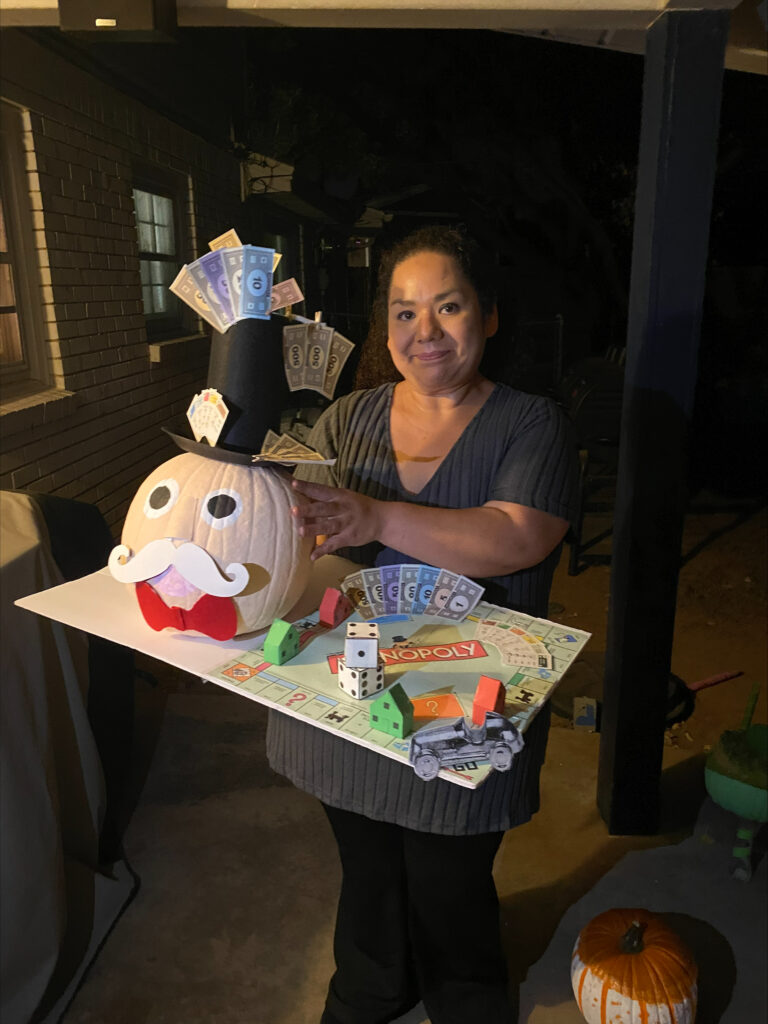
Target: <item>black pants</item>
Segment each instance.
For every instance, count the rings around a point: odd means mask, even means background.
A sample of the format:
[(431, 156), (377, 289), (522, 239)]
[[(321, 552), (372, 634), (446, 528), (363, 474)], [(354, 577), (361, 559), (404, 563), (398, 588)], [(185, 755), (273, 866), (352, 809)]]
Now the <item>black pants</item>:
[(334, 942), (337, 969), (332, 978), (321, 1024), (383, 1024), (396, 1019), (422, 999), (433, 1024), (511, 1024), (512, 1014), (508, 1000), (506, 968), (500, 940), (497, 896), (491, 868), (504, 833), (459, 837), (442, 836), (410, 830), (323, 805), (339, 845), (343, 874)]

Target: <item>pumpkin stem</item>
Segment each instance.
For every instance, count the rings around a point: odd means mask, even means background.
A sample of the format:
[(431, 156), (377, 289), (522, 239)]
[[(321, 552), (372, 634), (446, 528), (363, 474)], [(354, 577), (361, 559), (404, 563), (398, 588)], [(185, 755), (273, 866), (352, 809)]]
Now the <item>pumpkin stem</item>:
[(644, 950), (643, 935), (647, 925), (634, 920), (631, 925), (622, 938), (619, 945), (622, 953), (633, 954), (639, 953)]

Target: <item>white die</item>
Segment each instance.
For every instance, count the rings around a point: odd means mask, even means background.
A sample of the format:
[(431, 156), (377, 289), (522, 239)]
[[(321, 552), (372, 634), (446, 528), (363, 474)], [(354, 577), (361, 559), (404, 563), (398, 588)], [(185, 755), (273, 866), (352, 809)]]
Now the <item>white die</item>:
[(353, 622), (347, 624), (344, 658), (347, 666), (351, 667), (373, 669), (377, 667), (380, 634), (378, 624), (374, 623)]
[(348, 695), (356, 699), (362, 699), (373, 693), (382, 690), (384, 685), (384, 666), (383, 659), (377, 659), (377, 665), (373, 668), (348, 667), (343, 657), (338, 657), (338, 679), (340, 688)]
[(366, 638), (374, 637), (378, 640), (380, 637), (379, 624), (374, 622), (357, 622), (348, 622), (346, 628), (346, 634), (347, 638), (359, 637)]

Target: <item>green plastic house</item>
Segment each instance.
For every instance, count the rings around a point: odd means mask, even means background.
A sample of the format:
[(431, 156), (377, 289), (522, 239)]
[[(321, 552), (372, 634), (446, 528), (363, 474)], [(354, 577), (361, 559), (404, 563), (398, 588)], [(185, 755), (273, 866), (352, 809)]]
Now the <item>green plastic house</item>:
[(282, 665), (294, 658), (299, 652), (299, 634), (295, 626), (284, 620), (278, 618), (274, 620), (266, 636), (263, 648), (265, 660), (274, 665)]
[(408, 735), (413, 729), (414, 708), (400, 683), (395, 683), (391, 688), (376, 698), (370, 705), (369, 723), (371, 727), (396, 737), (402, 738)]

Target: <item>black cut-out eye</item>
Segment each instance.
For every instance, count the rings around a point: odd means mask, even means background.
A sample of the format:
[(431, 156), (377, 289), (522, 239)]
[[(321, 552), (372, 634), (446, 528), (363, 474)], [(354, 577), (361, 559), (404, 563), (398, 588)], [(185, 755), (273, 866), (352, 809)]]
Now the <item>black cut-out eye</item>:
[(219, 519), (223, 519), (230, 515), (237, 507), (236, 500), (229, 495), (219, 494), (214, 497), (209, 499), (207, 503), (207, 508), (210, 515), (214, 518)]
[(167, 478), (157, 483), (150, 492), (144, 502), (144, 514), (149, 518), (157, 518), (168, 512), (174, 505), (178, 497), (180, 488), (178, 482), (172, 478)]
[(208, 494), (204, 499), (200, 517), (214, 529), (224, 529), (237, 519), (242, 511), (242, 501), (239, 494), (235, 491), (230, 489), (219, 489)]

